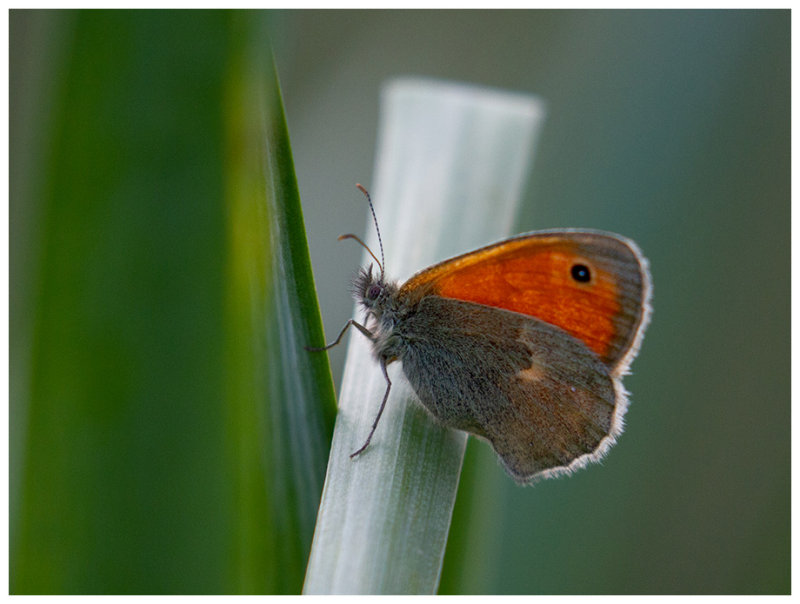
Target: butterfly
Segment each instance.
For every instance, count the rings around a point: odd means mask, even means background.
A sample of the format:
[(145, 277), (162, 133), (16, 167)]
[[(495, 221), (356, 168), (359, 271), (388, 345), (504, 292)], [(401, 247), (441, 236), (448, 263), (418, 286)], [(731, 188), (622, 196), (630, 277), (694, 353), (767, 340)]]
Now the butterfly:
[[(397, 360), (423, 407), (443, 426), (462, 430), (489, 442), (510, 475), (521, 484), (570, 472), (602, 457), (620, 436), (629, 398), (621, 382), (638, 350), (651, 314), (651, 280), (647, 261), (633, 241), (616, 234), (591, 230), (562, 229), (525, 233), (438, 263), (421, 271), (401, 285), (385, 278), (382, 243), (380, 260), (355, 234), (339, 237), (355, 239), (370, 252), (379, 269), (361, 269), (354, 283), (355, 296), (367, 314), (364, 324), (350, 319), (334, 342), (317, 351), (337, 345), (349, 327), (354, 326), (372, 342), (373, 351), (387, 382), (387, 388), (366, 442), (351, 457), (361, 454), (370, 444), (392, 388), (386, 366)], [(357, 184), (368, 200), (377, 229), (377, 221), (368, 192)]]

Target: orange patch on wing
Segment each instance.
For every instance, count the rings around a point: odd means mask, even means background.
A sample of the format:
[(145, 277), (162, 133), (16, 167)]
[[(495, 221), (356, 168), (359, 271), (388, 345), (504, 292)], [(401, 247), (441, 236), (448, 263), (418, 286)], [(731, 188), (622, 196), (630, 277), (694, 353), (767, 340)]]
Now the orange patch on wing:
[[(523, 237), (509, 241), (446, 261), (418, 274), (403, 286), (404, 291), (424, 286), (434, 295), (478, 303), (529, 315), (561, 328), (584, 342), (599, 356), (604, 357), (608, 354), (616, 334), (614, 318), (621, 311), (618, 288), (613, 275), (600, 269), (581, 255), (578, 244), (556, 237)], [(574, 264), (584, 264), (590, 269), (591, 279), (588, 283), (577, 282), (571, 275)]]
[(540, 365), (534, 363), (528, 368), (520, 370), (517, 374), (518, 379), (530, 382), (538, 382), (543, 380), (547, 374), (546, 370)]

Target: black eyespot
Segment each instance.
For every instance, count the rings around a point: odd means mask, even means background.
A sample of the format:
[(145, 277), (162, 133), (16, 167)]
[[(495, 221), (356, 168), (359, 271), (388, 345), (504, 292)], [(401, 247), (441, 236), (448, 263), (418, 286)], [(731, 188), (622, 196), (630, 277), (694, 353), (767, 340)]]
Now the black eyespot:
[(571, 269), (571, 275), (574, 280), (578, 282), (584, 283), (589, 282), (591, 278), (591, 274), (589, 269), (586, 265), (582, 264), (574, 264)]

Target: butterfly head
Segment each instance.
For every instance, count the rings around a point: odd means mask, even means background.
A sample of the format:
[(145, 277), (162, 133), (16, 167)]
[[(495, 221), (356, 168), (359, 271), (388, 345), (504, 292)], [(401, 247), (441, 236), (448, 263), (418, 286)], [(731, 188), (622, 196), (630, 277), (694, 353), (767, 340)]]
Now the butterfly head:
[(382, 269), (378, 275), (373, 274), (373, 266), (371, 265), (366, 269), (361, 269), (355, 279), (353, 290), (354, 296), (366, 310), (368, 314), (372, 314), (380, 321), (385, 311), (391, 307), (391, 301), (396, 294), (398, 288), (396, 284), (385, 281)]

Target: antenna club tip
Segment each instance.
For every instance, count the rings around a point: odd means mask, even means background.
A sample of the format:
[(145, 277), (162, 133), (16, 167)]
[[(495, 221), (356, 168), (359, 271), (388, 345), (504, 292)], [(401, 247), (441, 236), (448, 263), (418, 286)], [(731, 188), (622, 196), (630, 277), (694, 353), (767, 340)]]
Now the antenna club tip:
[(368, 193), (366, 189), (362, 184), (358, 183), (357, 182), (355, 186), (364, 194), (368, 196)]

